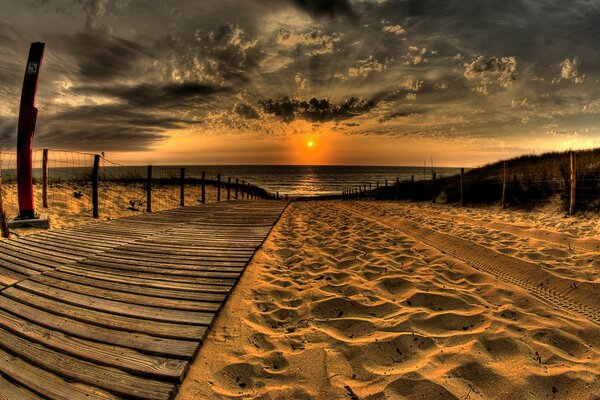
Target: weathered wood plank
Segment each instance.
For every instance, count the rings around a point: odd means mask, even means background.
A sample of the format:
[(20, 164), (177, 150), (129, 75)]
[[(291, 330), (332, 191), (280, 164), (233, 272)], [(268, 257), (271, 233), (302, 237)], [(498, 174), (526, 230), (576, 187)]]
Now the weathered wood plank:
[(154, 307), (150, 307), (115, 301), (100, 298), (76, 293), (27, 280), (17, 283), (17, 287), (39, 295), (89, 309), (153, 321), (158, 321), (185, 324), (194, 325), (209, 325), (213, 318), (214, 314), (209, 312), (197, 312), (185, 311)]
[(79, 264), (76, 268), (66, 267), (60, 268), (60, 271), (86, 276), (96, 279), (100, 279), (113, 282), (122, 282), (126, 281), (129, 284), (137, 285), (149, 288), (172, 290), (183, 290), (191, 292), (204, 293), (226, 294), (230, 292), (230, 287), (204, 284), (196, 284), (184, 282), (176, 282), (161, 280), (155, 280), (133, 277), (128, 277), (124, 280), (123, 275), (119, 275), (93, 269)]
[(43, 275), (30, 278), (30, 280), (46, 285), (76, 293), (137, 305), (143, 305), (168, 309), (179, 310), (216, 312), (219, 308), (220, 302), (193, 301), (180, 299), (171, 299), (148, 296), (105, 289), (71, 282), (55, 278), (51, 276)]
[(81, 275), (68, 273), (61, 270), (47, 272), (43, 275), (54, 277), (65, 281), (117, 291), (138, 294), (160, 298), (164, 298), (188, 300), (218, 302), (223, 302), (226, 297), (224, 294), (204, 293), (200, 292), (193, 292), (185, 290), (173, 290), (150, 288), (143, 286), (132, 284), (129, 282), (119, 282), (111, 281), (95, 278), (91, 278)]
[(65, 333), (70, 336), (129, 348), (153, 355), (190, 360), (198, 347), (198, 343), (194, 341), (163, 338), (140, 333), (123, 331), (90, 324), (73, 319), (53, 314), (13, 300), (0, 295), (0, 309), (11, 313), (40, 326)]
[(185, 361), (169, 359), (163, 357), (149, 356), (127, 348), (104, 344), (72, 337), (60, 332), (48, 329), (29, 322), (6, 312), (0, 311), (0, 327), (31, 342), (38, 343), (53, 350), (95, 363), (114, 367), (146, 376), (179, 381), (187, 364)]
[(75, 399), (104, 400), (108, 399), (115, 400), (117, 397), (105, 391), (85, 385), (71, 383), (56, 375), (46, 371), (45, 369), (34, 366), (0, 348), (0, 372), (32, 391), (52, 400), (71, 400)]
[(173, 323), (157, 321), (152, 321), (152, 323), (145, 319), (136, 318), (107, 313), (90, 309), (83, 308), (66, 303), (30, 293), (19, 289), (15, 287), (5, 288), (2, 293), (14, 300), (22, 302), (33, 307), (37, 307), (49, 312), (84, 322), (117, 330), (142, 333), (153, 336), (176, 339), (196, 340), (203, 337), (206, 330), (206, 326), (190, 325), (185, 325)]
[(5, 330), (0, 327), (0, 341), (5, 350), (51, 373), (81, 382), (85, 384), (92, 385), (116, 394), (128, 397), (134, 397), (153, 400), (158, 399), (169, 399), (174, 389), (173, 385), (132, 375), (115, 368), (101, 366), (66, 355), (47, 348), (39, 344), (30, 342)]
[(20, 386), (5, 379), (0, 375), (0, 400), (42, 400), (42, 399), (30, 391)]

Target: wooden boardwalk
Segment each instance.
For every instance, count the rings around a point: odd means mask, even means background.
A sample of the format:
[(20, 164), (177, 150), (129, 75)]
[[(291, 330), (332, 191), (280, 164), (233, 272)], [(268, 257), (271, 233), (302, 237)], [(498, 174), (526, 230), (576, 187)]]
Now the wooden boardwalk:
[(208, 328), (256, 250), (261, 245), (288, 203), (272, 201), (238, 201), (182, 208), (68, 229), (52, 231), (0, 242), (0, 399), (103, 399), (110, 398), (168, 399), (173, 397)]

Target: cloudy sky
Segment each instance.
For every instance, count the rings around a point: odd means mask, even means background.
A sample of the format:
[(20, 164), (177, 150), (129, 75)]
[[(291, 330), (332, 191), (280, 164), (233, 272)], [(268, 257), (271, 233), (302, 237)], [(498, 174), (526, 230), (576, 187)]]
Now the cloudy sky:
[(432, 158), (437, 165), (469, 166), (524, 153), (600, 146), (600, 0), (175, 0), (169, 1), (133, 0), (0, 0), (0, 144), (5, 151), (14, 148), (21, 86), (29, 45), (36, 40), (47, 43), (38, 96), (39, 115), (34, 146), (107, 153), (108, 158), (137, 163), (421, 165)]

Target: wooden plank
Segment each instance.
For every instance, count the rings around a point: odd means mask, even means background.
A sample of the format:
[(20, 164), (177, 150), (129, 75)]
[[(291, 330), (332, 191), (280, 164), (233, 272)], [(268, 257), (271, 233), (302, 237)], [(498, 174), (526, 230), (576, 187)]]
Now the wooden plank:
[(63, 333), (45, 328), (29, 322), (6, 312), (0, 311), (0, 327), (31, 342), (37, 343), (56, 351), (98, 364), (114, 367), (141, 375), (179, 382), (187, 365), (185, 361), (147, 355), (127, 348), (104, 344), (68, 336)]
[(171, 384), (135, 376), (114, 368), (101, 366), (66, 355), (57, 352), (35, 343), (30, 342), (0, 328), (0, 341), (5, 350), (51, 373), (86, 384), (95, 386), (122, 396), (153, 400), (170, 398), (174, 388)]
[(88, 400), (116, 400), (117, 397), (103, 390), (80, 384), (73, 384), (54, 374), (48, 372), (41, 368), (36, 367), (9, 353), (0, 348), (0, 372), (32, 391), (52, 400), (71, 400), (84, 398)]
[(59, 270), (46, 273), (45, 276), (50, 276), (67, 281), (81, 284), (91, 286), (129, 293), (133, 293), (162, 298), (180, 299), (202, 301), (223, 302), (227, 296), (223, 294), (206, 293), (198, 292), (194, 292), (183, 290), (173, 290), (150, 288), (126, 282), (113, 282), (101, 279), (94, 279), (81, 275), (76, 275)]
[(193, 273), (185, 274), (177, 274), (175, 270), (161, 269), (160, 272), (141, 272), (133, 269), (127, 270), (123, 268), (113, 268), (96, 266), (85, 261), (76, 265), (76, 268), (104, 272), (120, 276), (125, 279), (138, 278), (157, 281), (185, 283), (209, 286), (215, 286), (226, 287), (228, 292), (232, 286), (236, 281), (236, 279), (229, 279), (202, 277), (193, 276)]
[(42, 399), (30, 391), (20, 386), (5, 379), (0, 375), (0, 400), (42, 400)]
[(62, 280), (51, 276), (43, 275), (34, 277), (30, 280), (46, 285), (76, 293), (132, 304), (143, 305), (168, 309), (180, 310), (216, 312), (220, 306), (220, 302), (193, 301), (184, 299), (174, 299), (160, 298), (100, 288)]
[(50, 329), (59, 331), (71, 336), (134, 349), (149, 354), (190, 360), (197, 348), (198, 343), (192, 341), (163, 338), (140, 333), (117, 330), (95, 325), (53, 314), (13, 300), (4, 296), (0, 296), (0, 309), (4, 310), (36, 324)]
[(35, 265), (40, 265), (49, 268), (55, 268), (64, 264), (64, 262), (56, 262), (48, 259), (43, 256), (39, 255), (33, 255), (25, 253), (20, 249), (15, 249), (10, 246), (8, 241), (3, 241), (0, 246), (0, 253), (14, 258), (27, 261)]
[(94, 257), (73, 265), (91, 265), (113, 269), (135, 270), (148, 272), (155, 271), (160, 272), (164, 269), (169, 269), (169, 268), (181, 270), (233, 273), (237, 275), (227, 276), (230, 278), (239, 276), (243, 270), (245, 264), (241, 266), (226, 266), (219, 265), (215, 266), (197, 265), (190, 265), (161, 262), (140, 261), (124, 259), (114, 259), (109, 256), (94, 256)]
[[(205, 293), (226, 294), (230, 292), (230, 287), (213, 285), (187, 283), (185, 282), (174, 282), (162, 280), (151, 280), (133, 277), (127, 277), (126, 281), (128, 284), (137, 285), (149, 288), (172, 290), (183, 290), (192, 292)], [(61, 271), (84, 276), (114, 282), (123, 282), (124, 280), (122, 275), (118, 275), (95, 270), (92, 268), (81, 268), (82, 266), (78, 264), (77, 268), (64, 267), (59, 270)]]
[(17, 287), (39, 295), (81, 307), (93, 310), (102, 311), (109, 313), (152, 321), (158, 321), (185, 324), (194, 325), (209, 325), (215, 313), (205, 312), (197, 312), (185, 311), (154, 307), (143, 306), (116, 301), (109, 300), (87, 295), (83, 295), (65, 290), (52, 287), (27, 280), (17, 283)]
[(181, 339), (196, 340), (202, 337), (206, 331), (206, 327), (194, 325), (186, 325), (164, 322), (154, 321), (150, 324), (148, 320), (107, 313), (90, 309), (86, 309), (66, 303), (30, 293), (14, 287), (3, 289), (3, 294), (14, 300), (42, 309), (51, 313), (78, 320), (84, 322), (118, 330), (143, 333), (148, 335), (176, 339)]

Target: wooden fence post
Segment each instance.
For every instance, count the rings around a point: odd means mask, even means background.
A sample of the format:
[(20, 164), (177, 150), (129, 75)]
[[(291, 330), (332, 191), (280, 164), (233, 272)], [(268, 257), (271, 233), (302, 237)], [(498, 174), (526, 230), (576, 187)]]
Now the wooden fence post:
[(570, 151), (570, 194), (569, 211), (569, 215), (573, 215), (575, 210), (576, 196), (576, 164), (575, 153), (572, 151)]
[(376, 183), (376, 187), (378, 190), (379, 186), (379, 181), (377, 181)]
[(463, 206), (464, 206), (465, 203), (464, 198), (464, 168), (461, 168), (460, 177), (460, 205)]
[(227, 200), (231, 200), (231, 177), (228, 177), (227, 186)]
[(400, 201), (400, 181), (398, 176), (396, 179), (396, 200)]
[(42, 202), (43, 208), (48, 208), (48, 149), (43, 149), (42, 158)]
[(201, 178), (201, 203), (204, 204), (206, 203), (206, 197), (205, 178), (205, 171), (202, 171)]
[(436, 180), (436, 172), (432, 172), (432, 202), (436, 202), (435, 201), (437, 193)]
[(245, 195), (245, 182), (246, 181), (242, 180), (241, 193), (241, 199), (244, 199)]
[(92, 204), (93, 218), (99, 218), (99, 192), (98, 188), (99, 182), (99, 169), (100, 155), (95, 154), (94, 157), (93, 167), (92, 174)]
[(1, 157), (0, 160), (0, 232), (3, 238), (9, 238), (10, 236), (10, 231), (7, 224), (6, 215), (3, 208), (3, 201), (2, 197), (3, 195), (2, 180), (2, 176), (1, 172), (2, 168), (1, 161)]
[(220, 202), (221, 200), (221, 178), (220, 174), (217, 174), (217, 202)]
[(411, 175), (411, 193), (410, 197), (411, 201), (414, 201), (414, 190), (415, 176), (413, 175)]
[(180, 170), (180, 206), (183, 207), (185, 206), (185, 168), (182, 167)]
[(147, 212), (151, 213), (152, 211), (152, 167), (150, 164), (147, 168), (147, 181), (146, 185), (147, 195)]
[(503, 175), (502, 194), (502, 208), (506, 208), (507, 185), (507, 163), (505, 160), (503, 163)]
[(388, 181), (386, 178), (385, 182), (385, 186), (387, 189), (388, 185)]
[(235, 189), (235, 198), (237, 201), (238, 197), (238, 192), (239, 184), (239, 180), (240, 179), (236, 178)]

